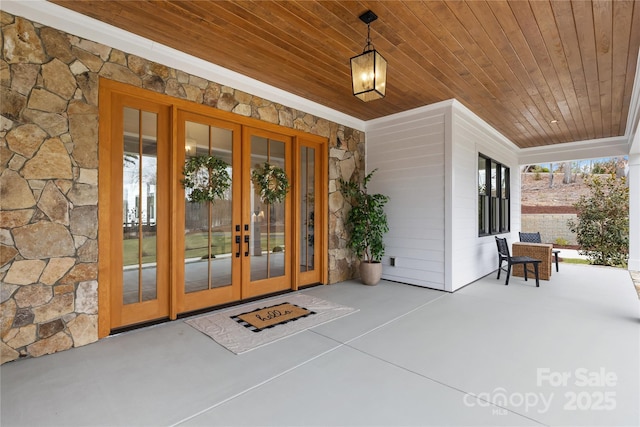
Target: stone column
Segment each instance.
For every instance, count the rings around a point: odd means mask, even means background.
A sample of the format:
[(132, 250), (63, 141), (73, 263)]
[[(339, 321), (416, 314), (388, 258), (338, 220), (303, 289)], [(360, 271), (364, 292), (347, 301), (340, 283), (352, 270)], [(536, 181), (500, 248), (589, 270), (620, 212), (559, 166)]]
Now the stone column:
[(629, 190), (629, 252), (628, 269), (632, 271), (640, 271), (640, 153), (633, 153), (629, 155), (629, 172), (628, 176)]

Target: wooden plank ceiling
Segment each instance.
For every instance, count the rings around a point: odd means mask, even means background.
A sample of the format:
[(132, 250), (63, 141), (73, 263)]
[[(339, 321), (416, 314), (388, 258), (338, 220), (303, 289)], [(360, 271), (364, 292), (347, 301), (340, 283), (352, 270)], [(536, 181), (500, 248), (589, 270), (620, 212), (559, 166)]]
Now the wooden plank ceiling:
[[(211, 0), (189, 1), (74, 1), (52, 0), (57, 4), (235, 71), (355, 117), (367, 120), (453, 98), (458, 100), (522, 148), (624, 135), (640, 43), (640, 2), (630, 1), (547, 0), (525, 1), (492, 0), (488, 1), (229, 1)], [(387, 97), (365, 104), (351, 94), (349, 59), (363, 51), (366, 38), (366, 25), (357, 17), (369, 8), (380, 17), (370, 26), (374, 47), (388, 60)]]

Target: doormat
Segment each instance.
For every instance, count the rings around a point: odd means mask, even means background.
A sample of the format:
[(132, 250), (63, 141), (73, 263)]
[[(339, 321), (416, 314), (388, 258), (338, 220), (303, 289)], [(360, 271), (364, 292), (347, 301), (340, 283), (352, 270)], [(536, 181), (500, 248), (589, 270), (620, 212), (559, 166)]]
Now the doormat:
[(258, 309), (230, 317), (253, 332), (260, 332), (266, 329), (315, 314), (314, 312), (290, 303), (286, 303), (274, 305), (267, 307)]
[[(291, 294), (264, 301), (259, 301), (184, 321), (189, 325), (205, 334), (235, 354), (241, 354), (351, 314), (359, 310), (337, 304), (304, 294)], [(256, 327), (254, 320), (258, 320), (256, 314), (265, 320), (266, 326), (260, 323)], [(283, 316), (282, 314), (289, 311), (293, 312)], [(251, 322), (245, 322), (248, 317)], [(252, 326), (247, 326), (243, 323), (248, 323)]]

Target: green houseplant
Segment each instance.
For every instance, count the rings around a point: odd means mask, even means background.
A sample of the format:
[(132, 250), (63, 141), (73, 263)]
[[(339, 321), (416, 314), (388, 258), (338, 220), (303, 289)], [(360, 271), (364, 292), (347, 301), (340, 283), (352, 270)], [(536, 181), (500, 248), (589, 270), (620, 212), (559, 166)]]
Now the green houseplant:
[(352, 207), (347, 217), (347, 226), (350, 233), (349, 246), (360, 260), (360, 274), (362, 282), (369, 285), (375, 285), (380, 279), (382, 272), (381, 258), (384, 254), (384, 234), (389, 231), (387, 217), (383, 207), (389, 200), (388, 196), (380, 194), (369, 194), (367, 187), (377, 168), (364, 177), (362, 184), (354, 180), (348, 181), (340, 179), (341, 191)]

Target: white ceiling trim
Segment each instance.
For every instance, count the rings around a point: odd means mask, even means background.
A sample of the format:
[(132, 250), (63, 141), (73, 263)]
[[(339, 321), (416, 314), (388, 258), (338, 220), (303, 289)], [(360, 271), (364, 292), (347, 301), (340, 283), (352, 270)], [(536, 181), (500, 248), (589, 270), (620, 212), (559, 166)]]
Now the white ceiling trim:
[(624, 134), (629, 137), (629, 153), (640, 153), (640, 130), (638, 125), (640, 120), (640, 55), (638, 55), (638, 60), (636, 66), (636, 73), (630, 103), (626, 129)]
[(140, 57), (172, 67), (211, 81), (222, 84), (271, 101), (362, 131), (365, 129), (365, 121), (361, 120), (251, 78), (177, 50), (131, 33), (49, 2), (42, 0), (2, 0), (2, 9), (9, 13), (61, 30), (70, 34), (109, 46)]
[(636, 72), (632, 92), (629, 109), (625, 132), (625, 136), (629, 136), (629, 144), (632, 144), (633, 136), (637, 132), (640, 115), (640, 71), (640, 56), (639, 54), (636, 66)]
[(634, 138), (632, 138), (631, 143), (630, 150), (629, 148), (629, 153), (632, 154), (640, 155), (640, 132), (636, 131)]
[(518, 156), (520, 165), (540, 164), (552, 162), (581, 160), (608, 157), (624, 156), (629, 154), (629, 139), (626, 135), (621, 137), (605, 138), (574, 142), (522, 149), (521, 149)]
[(496, 129), (490, 125), (481, 118), (471, 110), (467, 107), (458, 101), (454, 99), (453, 106), (455, 111), (456, 111), (462, 115), (466, 115), (470, 119), (474, 121), (479, 125), (485, 128), (487, 132), (493, 135), (494, 140), (498, 141), (506, 148), (516, 153), (522, 150), (505, 136)]

